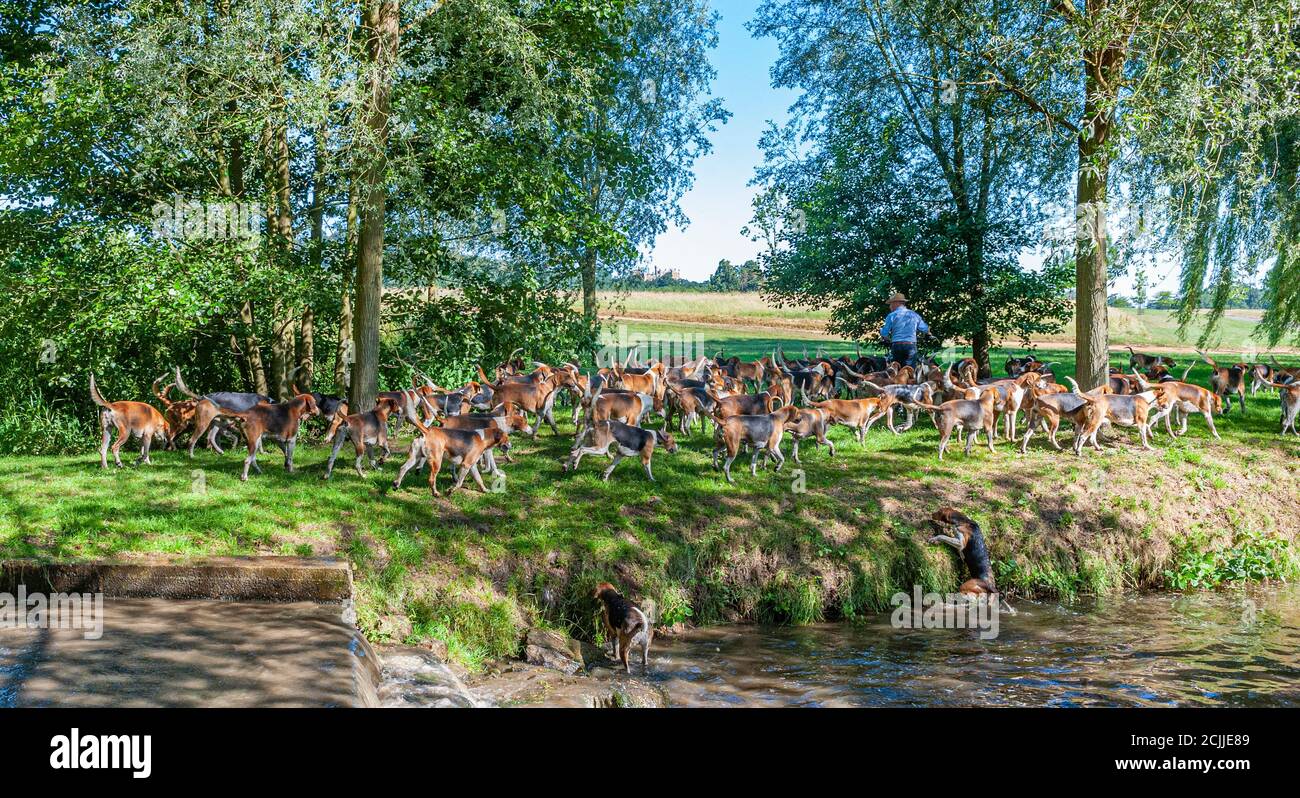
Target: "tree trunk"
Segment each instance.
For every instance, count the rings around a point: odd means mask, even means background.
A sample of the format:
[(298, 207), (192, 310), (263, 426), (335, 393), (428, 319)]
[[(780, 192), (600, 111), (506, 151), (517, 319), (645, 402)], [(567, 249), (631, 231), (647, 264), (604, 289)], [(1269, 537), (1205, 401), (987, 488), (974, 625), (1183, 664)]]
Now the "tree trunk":
[(596, 290), (597, 260), (596, 251), (589, 250), (584, 253), (581, 272), (582, 280), (583, 301), (584, 315), (590, 324), (596, 318), (597, 310)]
[(989, 330), (986, 303), (986, 290), (984, 280), (984, 252), (985, 238), (983, 232), (986, 220), (975, 216), (964, 198), (958, 204), (965, 221), (963, 223), (969, 273), (969, 291), (971, 299), (971, 306), (977, 313), (978, 322), (971, 336), (972, 356), (977, 364), (978, 376), (983, 379), (993, 376), (990, 360), (991, 336)]
[(355, 357), (350, 392), (350, 405), (357, 413), (373, 406), (377, 390), (382, 284), (382, 267), (386, 202), (385, 174), (392, 75), (398, 50), (400, 33), (398, 0), (368, 0), (364, 13), (364, 24), (367, 29), (367, 53), (370, 73), (367, 79), (365, 125), (371, 139), (367, 144), (370, 150), (361, 175), (361, 199), (355, 282), (355, 302), (353, 332)]
[(294, 391), (292, 386), (297, 326), (294, 317), (294, 310), (286, 303), (277, 300), (273, 305), (273, 334), (271, 347), (272, 367), (272, 386), (275, 392), (274, 397), (282, 401), (292, 396)]
[(989, 378), (992, 374), (990, 359), (990, 350), (991, 346), (990, 337), (986, 326), (982, 326), (974, 333), (971, 340), (972, 350), (972, 356), (978, 365), (979, 378)]
[(254, 310), (252, 300), (246, 299), (240, 309), (240, 322), (244, 330), (244, 337), (243, 348), (251, 383), (250, 388), (254, 393), (269, 396), (269, 392), (264, 364), (260, 354), (258, 338), (256, 334)]
[(336, 391), (343, 395), (349, 395), (351, 364), (353, 360), (352, 329), (353, 320), (351, 294), (357, 226), (357, 212), (356, 187), (353, 183), (349, 189), (349, 199), (347, 211), (345, 233), (344, 272), (342, 282), (341, 306), (334, 373)]
[[(272, 245), (269, 249), (275, 269), (287, 280), (291, 279), (290, 259), (293, 242), (292, 213), (290, 194), (290, 153), (284, 97), (282, 91), (274, 101), (271, 110), (272, 118), (267, 153), (272, 169), (273, 187), (272, 202), (267, 210), (268, 226)], [(277, 297), (273, 305), (272, 354), (272, 383), (276, 398), (282, 401), (293, 394), (292, 373), (294, 365), (297, 309), (289, 302)], [(279, 66), (284, 60), (277, 51), (274, 62)]]
[[(309, 251), (310, 279), (314, 283), (320, 276), (324, 250), (323, 227), (325, 201), (327, 162), (326, 124), (321, 124), (316, 131), (314, 145), (314, 161), (311, 205), (309, 209), (310, 231)], [(297, 384), (302, 391), (310, 391), (314, 378), (314, 312), (309, 301), (303, 309), (299, 330), (299, 336), (296, 360), (299, 368)]]
[(1107, 292), (1108, 294), (1106, 208), (1114, 113), (1118, 80), (1123, 64), (1123, 45), (1114, 43), (1104, 49), (1091, 52), (1085, 60), (1085, 91), (1084, 123), (1078, 141), (1079, 160), (1076, 193), (1076, 377), (1082, 389), (1089, 390), (1106, 382), (1109, 362)]
[(298, 390), (311, 391), (314, 374), (314, 311), (308, 306), (303, 309), (298, 328), (298, 346), (296, 360), (300, 368), (295, 379)]
[[(584, 316), (588, 329), (594, 328), (596, 322), (598, 309), (596, 295), (597, 258), (595, 250), (588, 250), (584, 253), (581, 268)], [(591, 351), (588, 353), (594, 364), (596, 356), (596, 345), (594, 341)]]

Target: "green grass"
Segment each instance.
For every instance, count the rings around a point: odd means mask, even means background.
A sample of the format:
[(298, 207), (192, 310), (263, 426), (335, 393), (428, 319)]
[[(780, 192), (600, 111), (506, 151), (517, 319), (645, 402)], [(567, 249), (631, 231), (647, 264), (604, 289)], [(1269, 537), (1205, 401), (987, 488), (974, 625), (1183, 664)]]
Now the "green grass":
[[(397, 436), (394, 461), (363, 479), (341, 466), (328, 483), (320, 480), (328, 450), (318, 442), (300, 445), (295, 475), (285, 473), (277, 457), (263, 455), (264, 473), (240, 483), (241, 455), (156, 453), (154, 466), (100, 471), (96, 452), (73, 457), (0, 458), (0, 556), (62, 559), (163, 554), (312, 554), (345, 557), (355, 565), (360, 627), (376, 641), (442, 639), (454, 657), (470, 667), (515, 653), (526, 625), (549, 624), (590, 640), (598, 637), (589, 592), (597, 581), (610, 581), (655, 604), (664, 623), (754, 620), (788, 623), (857, 618), (888, 606), (889, 596), (914, 584), (941, 591), (957, 585), (961, 566), (949, 549), (925, 544), (925, 517), (943, 503), (958, 506), (984, 524), (1001, 586), (1020, 595), (1062, 597), (1190, 582), (1172, 575), (1200, 573), (1202, 559), (1223, 573), (1272, 573), (1258, 565), (1259, 552), (1294, 552), (1295, 524), (1282, 522), (1300, 513), (1299, 440), (1276, 434), (1276, 397), (1253, 399), (1248, 412), (1218, 419), (1224, 442), (1213, 442), (1197, 418), (1185, 439), (1156, 438), (1157, 453), (1140, 452), (1126, 431), (1102, 454), (1076, 459), (1039, 439), (1023, 457), (1005, 443), (936, 461), (936, 432), (926, 419), (897, 438), (878, 425), (860, 447), (842, 427), (831, 432), (840, 456), (802, 445), (804, 463), (750, 477), (745, 456), (735, 462), (733, 487), (709, 466), (710, 435), (688, 435), (677, 455), (655, 454), (656, 483), (649, 483), (633, 460), (622, 463), (610, 484), (599, 481), (604, 459), (586, 458), (575, 475), (560, 470), (572, 438), (566, 421), (560, 438), (516, 439), (504, 493), (461, 492), (434, 501), (424, 478), (412, 475), (400, 492), (390, 487), (410, 433)], [(748, 358), (769, 352), (774, 339), (737, 330), (715, 339), (721, 348)], [(1212, 558), (1256, 537), (1248, 552)], [(1069, 368), (1069, 351), (1043, 354)], [(1204, 384), (1204, 365), (1191, 378)], [(788, 353), (803, 346), (786, 338)]]

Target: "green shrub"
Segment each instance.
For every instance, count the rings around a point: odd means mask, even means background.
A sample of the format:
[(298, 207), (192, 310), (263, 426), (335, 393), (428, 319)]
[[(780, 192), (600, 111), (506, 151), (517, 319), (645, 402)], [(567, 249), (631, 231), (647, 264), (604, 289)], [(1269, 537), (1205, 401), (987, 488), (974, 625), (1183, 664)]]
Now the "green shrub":
[(1252, 530), (1244, 530), (1235, 535), (1231, 547), (1207, 550), (1199, 550), (1190, 544), (1179, 552), (1174, 568), (1166, 570), (1164, 575), (1170, 586), (1178, 590), (1212, 588), (1229, 583), (1283, 580), (1294, 575), (1298, 569), (1295, 555), (1286, 539), (1266, 536)]
[(811, 577), (801, 578), (793, 577), (783, 571), (778, 573), (776, 579), (767, 586), (759, 603), (757, 615), (760, 621), (764, 623), (798, 625), (810, 624), (823, 620), (821, 593), (815, 578)]

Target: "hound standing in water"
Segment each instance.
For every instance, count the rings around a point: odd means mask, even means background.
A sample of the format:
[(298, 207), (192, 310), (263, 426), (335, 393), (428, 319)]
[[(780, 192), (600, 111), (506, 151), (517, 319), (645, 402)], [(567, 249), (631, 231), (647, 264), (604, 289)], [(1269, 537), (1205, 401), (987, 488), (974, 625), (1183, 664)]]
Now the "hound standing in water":
[(653, 632), (652, 626), (643, 611), (626, 599), (610, 583), (599, 583), (592, 596), (601, 602), (602, 619), (606, 632), (614, 643), (614, 657), (623, 663), (626, 672), (630, 672), (628, 657), (630, 645), (640, 640), (641, 644), (643, 669), (648, 669), (648, 652)]

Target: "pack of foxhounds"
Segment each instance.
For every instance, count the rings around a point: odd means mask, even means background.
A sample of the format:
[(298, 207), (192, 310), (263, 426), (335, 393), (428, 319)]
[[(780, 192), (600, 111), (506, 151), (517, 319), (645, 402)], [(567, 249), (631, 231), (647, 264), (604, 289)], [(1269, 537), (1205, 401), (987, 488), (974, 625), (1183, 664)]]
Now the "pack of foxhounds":
[(201, 441), (222, 454), (221, 440), (243, 440), (247, 449), (241, 479), (261, 470), (257, 457), (268, 439), (282, 449), (286, 471), (294, 471), (294, 450), (305, 419), (321, 417), (331, 451), (322, 479), (329, 479), (340, 451), (351, 442), (356, 473), (364, 475), (363, 461), (379, 467), (391, 453), (390, 436), (408, 423), (417, 430), (393, 486), (398, 489), (411, 469), (429, 467), (429, 486), (436, 497), (443, 462), (451, 462), (452, 491), (470, 477), (485, 491), (482, 473), (497, 474), (500, 460), (509, 464), (512, 435), (535, 439), (544, 423), (557, 436), (556, 406), (569, 406), (575, 441), (562, 469), (574, 472), (587, 454), (608, 457), (602, 476), (606, 481), (624, 458), (638, 457), (647, 479), (653, 480), (652, 460), (656, 449), (672, 454), (679, 448), (675, 436), (713, 429), (712, 463), (733, 484), (732, 463), (748, 449), (751, 475), (770, 458), (779, 472), (786, 461), (781, 444), (789, 438), (791, 455), (798, 463), (803, 440), (836, 454), (827, 430), (838, 424), (850, 428), (859, 444), (879, 420), (894, 434), (909, 430), (924, 413), (938, 430), (938, 458), (943, 460), (954, 434), (969, 456), (981, 435), (991, 452), (999, 439), (1018, 443), (1023, 454), (1036, 433), (1044, 433), (1054, 448), (1062, 420), (1071, 422), (1076, 456), (1087, 446), (1100, 450), (1098, 436), (1103, 427), (1135, 428), (1142, 448), (1149, 450), (1160, 420), (1171, 439), (1186, 433), (1190, 417), (1199, 415), (1216, 439), (1215, 416), (1246, 407), (1246, 394), (1275, 389), (1280, 393), (1281, 432), (1300, 435), (1300, 368), (1262, 363), (1223, 365), (1198, 352), (1211, 371), (1208, 388), (1186, 381), (1195, 360), (1176, 377), (1174, 358), (1130, 351), (1128, 372), (1113, 367), (1106, 383), (1084, 392), (1071, 376), (1061, 385), (1050, 364), (1030, 355), (1005, 360), (1005, 377), (981, 378), (971, 357), (944, 365), (927, 358), (916, 368), (869, 356), (788, 356), (780, 348), (753, 362), (720, 355), (673, 364), (656, 360), (640, 363), (631, 351), (624, 362), (585, 373), (576, 363), (525, 365), (517, 350), (489, 375), (479, 366), (476, 378), (455, 389), (442, 388), (417, 368), (412, 388), (380, 392), (373, 407), (355, 414), (342, 397), (299, 391), (285, 402), (255, 393), (221, 391), (197, 394), (186, 385), (178, 368), (153, 383), (161, 409), (143, 401), (105, 401), (90, 374), (90, 396), (101, 409), (101, 467), (106, 468), (109, 450), (120, 468), (120, 448), (132, 438), (141, 440), (139, 462), (148, 463), (154, 441), (174, 449), (187, 433), (189, 455)]

